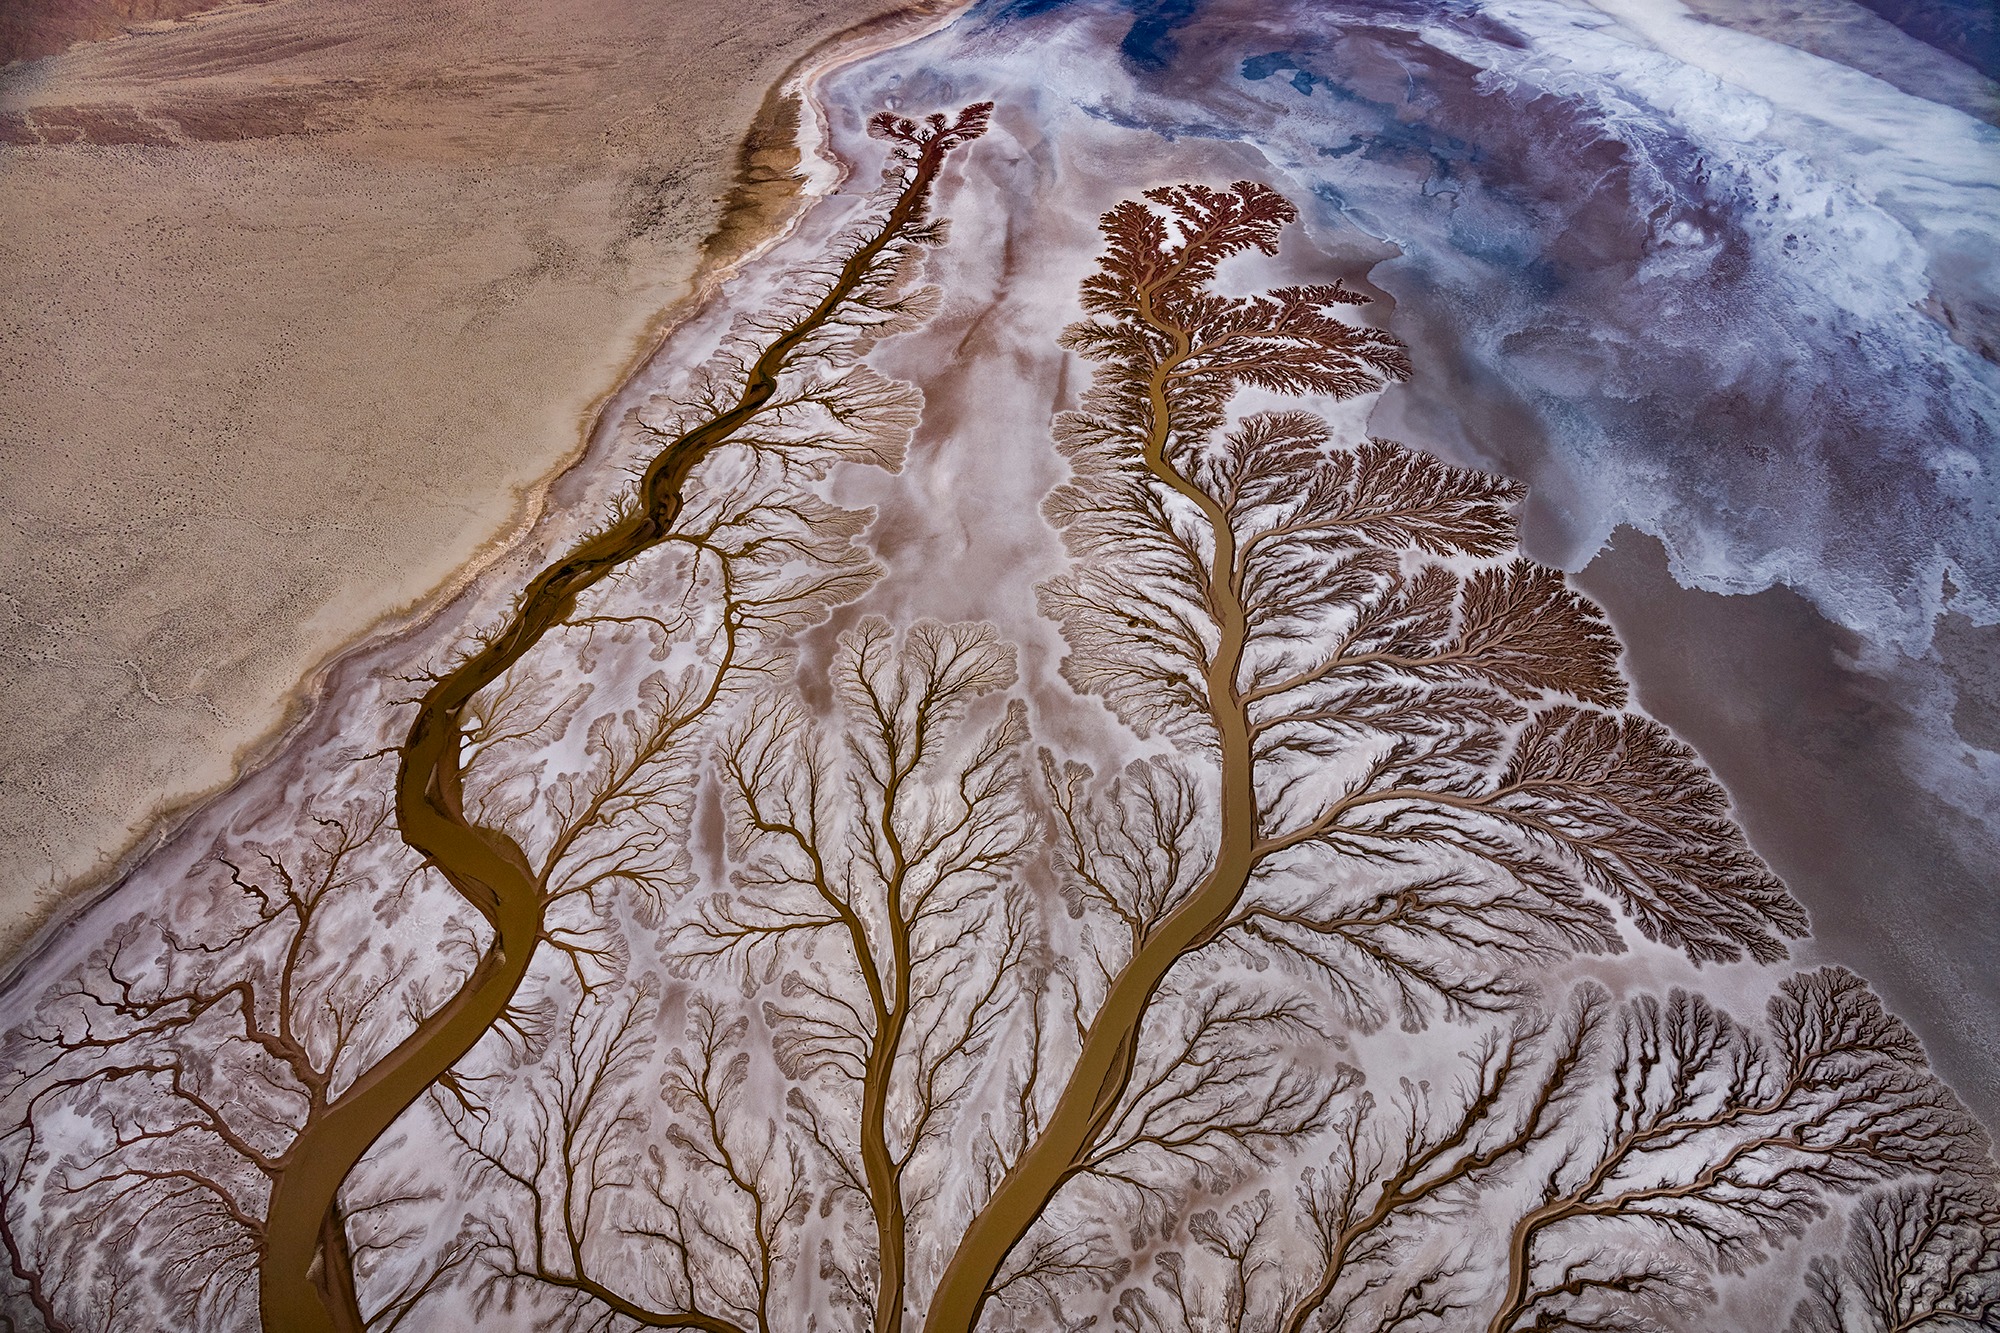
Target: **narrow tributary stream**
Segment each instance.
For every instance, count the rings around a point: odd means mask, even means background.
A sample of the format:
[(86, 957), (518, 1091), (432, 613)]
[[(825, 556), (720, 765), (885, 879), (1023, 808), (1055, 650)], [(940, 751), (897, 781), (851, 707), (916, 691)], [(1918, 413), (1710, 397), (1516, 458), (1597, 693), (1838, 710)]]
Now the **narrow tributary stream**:
[(579, 597), (638, 556), (669, 539), (682, 512), (684, 489), (696, 466), (758, 419), (777, 392), (781, 376), (846, 305), (893, 279), (918, 243), (937, 176), (950, 152), (984, 132), (990, 104), (966, 108), (954, 122), (891, 122), (882, 130), (904, 157), (903, 180), (885, 214), (844, 259), (820, 300), (770, 341), (745, 371), (733, 404), (670, 441), (646, 467), (631, 514), (533, 577), (504, 627), (429, 686), (401, 750), (395, 802), (400, 834), (488, 921), (494, 937), (459, 991), (349, 1087), (294, 1140), (270, 1192), (260, 1283), (261, 1318), (267, 1333), (361, 1333), (365, 1326), (355, 1296), (337, 1194), (346, 1176), (394, 1121), (499, 1021), (527, 975), (542, 937), (547, 900), (520, 846), (505, 832), (470, 821), (462, 806), (463, 713), (470, 702), (573, 614)]

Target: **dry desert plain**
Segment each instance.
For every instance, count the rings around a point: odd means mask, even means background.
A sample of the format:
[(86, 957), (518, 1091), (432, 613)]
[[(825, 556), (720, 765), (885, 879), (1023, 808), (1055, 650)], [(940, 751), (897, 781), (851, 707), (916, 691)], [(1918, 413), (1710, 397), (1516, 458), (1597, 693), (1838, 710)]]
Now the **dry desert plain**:
[(543, 482), (579, 449), (594, 411), (714, 269), (773, 228), (789, 208), (790, 104), (773, 90), (829, 40), (859, 46), (944, 6), (876, 0), (781, 0), (749, 7), (698, 0), (426, 0), (390, 7), (359, 0), (274, 0), (177, 17), (188, 5), (144, 0), (32, 0), (10, 11), (0, 58), (96, 40), (0, 69), (0, 648), (0, 951), (9, 956), (56, 907), (109, 878), (180, 810), (254, 759), (304, 703), (316, 667), (360, 634), (407, 620), (525, 526)]

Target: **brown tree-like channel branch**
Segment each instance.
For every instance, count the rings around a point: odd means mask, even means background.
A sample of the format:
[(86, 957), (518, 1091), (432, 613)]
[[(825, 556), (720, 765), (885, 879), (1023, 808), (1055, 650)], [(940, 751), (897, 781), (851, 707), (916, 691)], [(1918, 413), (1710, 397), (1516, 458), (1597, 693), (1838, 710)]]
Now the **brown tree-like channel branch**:
[[(1177, 425), (1168, 390), (1172, 374), (1191, 356), (1188, 333), (1154, 308), (1152, 290), (1142, 286), (1136, 294), (1141, 319), (1169, 345), (1143, 387), (1145, 469), (1159, 483), (1199, 508), (1214, 535), (1208, 584), (1219, 635), (1205, 681), (1220, 762), (1220, 835), (1212, 868), (1193, 893), (1147, 936), (1114, 981), (1083, 1036), (1074, 1069), (1041, 1133), (975, 1216), (942, 1275), (927, 1326), (928, 1333), (969, 1333), (978, 1323), (998, 1269), (1064, 1183), (1076, 1174), (1091, 1145), (1115, 1112), (1131, 1080), (1143, 1019), (1166, 975), (1186, 955), (1209, 940), (1237, 906), (1259, 858), (1255, 764), (1240, 680), (1248, 623), (1235, 575), (1236, 552), (1226, 513), (1177, 469), (1164, 452)], [(1171, 271), (1158, 280), (1162, 284), (1179, 275)]]
[(361, 1333), (364, 1324), (340, 1256), (327, 1253), (324, 1238), (340, 1231), (336, 1197), (346, 1176), (394, 1121), (498, 1022), (525, 979), (543, 933), (547, 899), (521, 847), (506, 832), (474, 823), (462, 809), (461, 762), (465, 711), (472, 700), (571, 616), (582, 594), (672, 535), (683, 508), (683, 491), (697, 465), (757, 420), (777, 392), (779, 377), (852, 300), (923, 237), (930, 193), (949, 152), (984, 133), (991, 106), (977, 103), (949, 123), (939, 115), (922, 122), (878, 116), (873, 129), (895, 142), (904, 177), (886, 214), (845, 259), (818, 301), (772, 338), (746, 369), (733, 402), (669, 442), (647, 465), (631, 513), (536, 575), (501, 629), (432, 684), (421, 700), (400, 756), (395, 805), (400, 834), (489, 922), (493, 938), (461, 988), (384, 1058), (356, 1079), (293, 1143), (271, 1191), (260, 1281), (261, 1318), (267, 1333)]
[[(1081, 411), (1059, 419), (1057, 437), (1074, 477), (1044, 505), (1074, 559), (1071, 571), (1041, 587), (1070, 647), (1064, 677), (1105, 697), (1128, 725), (1165, 731), (1213, 771), (1213, 836), (1203, 873), (1155, 919), (1133, 922), (1131, 953), (1106, 970), (1102, 1000), (1077, 1030), (1075, 1059), (1032, 1136), (995, 1176), (941, 1272), (924, 1333), (971, 1333), (1006, 1280), (1002, 1269), (1068, 1183), (1095, 1171), (1097, 1149), (1129, 1101), (1147, 1019), (1179, 964), (1233, 931), (1259, 871), (1307, 848), (1391, 862), (1396, 843), (1426, 841), (1462, 852), (1512, 892), (1525, 921), (1511, 942), (1486, 936), (1487, 947), (1544, 953), (1613, 947), (1612, 917), (1584, 895), (1608, 889), (1648, 933), (1702, 958), (1783, 957), (1779, 936), (1803, 933), (1804, 913), (1719, 814), (1724, 797), (1686, 752), (1649, 721), (1626, 714), (1608, 626), (1554, 574), (1520, 561), (1462, 576), (1437, 566), (1407, 577), (1371, 553), (1393, 549), (1497, 559), (1512, 545), (1509, 490), (1381, 440), (1352, 451), (1324, 451), (1324, 424), (1301, 413), (1254, 414), (1218, 440), (1240, 388), (1351, 398), (1409, 374), (1409, 361), (1393, 337), (1337, 319), (1333, 309), (1363, 300), (1336, 282), (1235, 298), (1210, 289), (1220, 262), (1252, 248), (1270, 256), (1298, 210), (1269, 187), (1241, 181), (1229, 190), (1159, 186), (1103, 215), (1106, 251), (1080, 290), (1088, 318), (1065, 331), (1064, 345), (1101, 364)], [(1377, 709), (1384, 742), (1342, 792), (1305, 800), (1277, 760), (1289, 746), (1308, 757), (1352, 750)], [(1378, 590), (1359, 597), (1339, 648), (1316, 665), (1272, 644), (1322, 635), (1349, 561)], [(1491, 992), (1455, 982), (1417, 956), (1374, 958), (1449, 1007), (1484, 1008)], [(1411, 928), (1450, 948), (1458, 906), (1438, 898)], [(1425, 693), (1440, 710), (1428, 724), (1394, 716)], [(1335, 934), (1342, 928), (1314, 908), (1307, 932)]]

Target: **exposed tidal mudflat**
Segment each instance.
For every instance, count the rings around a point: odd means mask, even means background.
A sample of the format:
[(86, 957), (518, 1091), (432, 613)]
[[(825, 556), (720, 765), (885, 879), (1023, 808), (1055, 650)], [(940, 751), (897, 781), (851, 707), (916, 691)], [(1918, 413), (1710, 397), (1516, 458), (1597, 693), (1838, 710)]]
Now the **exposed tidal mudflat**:
[[(359, 1239), (379, 1238), (375, 1197), (403, 1234), (458, 1240), (374, 1246), (354, 1270), (370, 1305), (464, 1282), (482, 1321), (546, 1319), (550, 1273), (528, 1262), (513, 1131), (641, 1052), (605, 1014), (714, 1055), (694, 1034), (740, 987), (773, 1031), (819, 971), (702, 973), (686, 941), (749, 928), (728, 896), (770, 887), (742, 811), (763, 780), (753, 760), (820, 726), (856, 726), (850, 781), (868, 791), (867, 656), (923, 620), (983, 624), (955, 647), (984, 674), (962, 706), (1002, 749), (1033, 742), (1105, 774), (1170, 753), (1169, 733), (1135, 736), (1113, 690), (1079, 688), (1078, 641), (1044, 592), (1073, 562), (1042, 502), (1073, 474), (1049, 433), (1100, 373), (1057, 340), (1104, 245), (1097, 217), (1154, 185), (1259, 181), (1300, 206), (1271, 253), (1237, 253), (1216, 279), (1223, 294), (1333, 281), (1372, 299), (1357, 318), (1408, 345), (1408, 379), (1359, 391), (1244, 389), (1233, 413), (1305, 406), (1347, 447), (1372, 433), (1527, 485), (1520, 544), (1605, 605), (1640, 706), (1694, 745), (1728, 790), (1736, 822), (1812, 919), (1783, 965), (1716, 953), (1696, 967), (1668, 932), (1560, 964), (1622, 1000), (1680, 985), (1747, 1019), (1789, 975), (1821, 963), (1853, 966), (1916, 1028), (1939, 1072), (1991, 1125), (2000, 1011), (1993, 1002), (1995, 754), (1991, 748), (1994, 448), (1992, 125), (1814, 56), (1657, 7), (1499, 6), (1385, 13), (1220, 3), (1135, 14), (1123, 5), (983, 4), (930, 36), (851, 56), (810, 80), (801, 135), (811, 207), (732, 276), (611, 402), (584, 458), (551, 485), (544, 519), (424, 626), (343, 657), (288, 746), (39, 948), (8, 990), (17, 1014), (135, 919), (196, 931), (256, 856), (335, 886), (320, 965), (344, 948), (404, 1009), (354, 1007), (352, 1046), (378, 1053), (495, 966), (529, 966), (520, 1007), (374, 1148), (344, 1196)], [(707, 537), (634, 558), (537, 644), (520, 675), (464, 715), (463, 769), (432, 794), (515, 840), (560, 908), (527, 963), (494, 957), (473, 883), (428, 869), (384, 830), (411, 704), (516, 620), (521, 589), (602, 530), (662, 444), (727, 403), (731, 340), (774, 336), (816, 299), (882, 206), (868, 117), (993, 102), (993, 127), (941, 167), (935, 193), (950, 239), (923, 254), (921, 298), (868, 351), (860, 405), (828, 426), (814, 389), (747, 454), (692, 479), (685, 504)], [(1417, 1007), (1398, 1025), (1360, 999), (1357, 1018), (1304, 1062), (1336, 1085), (1352, 1058), (1386, 1099), (1399, 1076), (1450, 1084), (1468, 1042), (1466, 1013)], [(1773, 1327), (1803, 1286), (1811, 1206), (1797, 1205), (1761, 1267), (1660, 1297), (1676, 1327)], [(572, 838), (599, 772), (640, 771), (644, 736), (667, 756), (727, 666), (795, 695), (790, 712), (730, 703), (727, 737), (696, 732), (603, 846)], [(1496, 1330), (1530, 1316), (1535, 1233), (1522, 1215), (1514, 1263), (1421, 1250)], [(911, 1321), (947, 1329), (966, 1309), (923, 1301), (962, 1271), (952, 1225), (906, 1255)], [(1049, 1286), (1083, 1311), (1134, 1270), (1051, 1252)], [(877, 1258), (820, 1263), (861, 1325), (886, 1327)], [(571, 1204), (639, 1159), (527, 1170), (528, 1193)], [(773, 1068), (751, 1062), (751, 1121), (825, 1071), (782, 1047)], [(978, 1173), (925, 1158), (918, 1196), (950, 1217)], [(557, 1278), (646, 1271), (587, 1246), (556, 1262)], [(742, 1082), (700, 1094), (667, 1073), (668, 1106), (726, 1111)], [(999, 985), (1018, 935), (995, 915), (984, 961)], [(322, 1052), (326, 1081), (342, 1097), (368, 1067)], [(1216, 1205), (1255, 1197), (1219, 1167), (1202, 1185)], [(1232, 956), (1198, 971), (1221, 987), (1262, 973)], [(1130, 1315), (1171, 1266), (1137, 1270)], [(960, 757), (961, 795), (996, 762)], [(340, 820), (340, 872), (314, 819)], [(814, 1306), (809, 1261), (783, 1290)], [(797, 1125), (821, 1126), (811, 1100), (788, 1100)], [(996, 1296), (995, 1317), (1044, 1327)], [(701, 1292), (649, 1288), (653, 1308)], [(1266, 1124), (1297, 1113), (1267, 1099)]]
[[(2000, 774), (1991, 723), (1996, 492), (1991, 474), (2000, 430), (1992, 236), (2000, 225), (2000, 129), (1811, 53), (1708, 24), (1671, 6), (1480, 8), (1475, 14), (1204, 5), (1191, 18), (1118, 6), (993, 6), (897, 56), (844, 74), (836, 88), (904, 101), (993, 96), (1003, 125), (1031, 120), (1000, 184), (955, 225), (996, 230), (940, 262), (990, 271), (949, 284), (968, 346), (1005, 350), (994, 371), (954, 365), (950, 384), (923, 379), (927, 353), (911, 338), (896, 371), (925, 383), (926, 430), (969, 465), (997, 405), (1032, 416), (1077, 392), (1043, 331), (1067, 317), (1058, 246), (1081, 254), (1095, 213), (1133, 184), (1247, 175), (1312, 200), (1282, 262), (1288, 279), (1341, 276), (1392, 307), (1383, 324), (1409, 343), (1418, 373), (1367, 405), (1365, 428), (1528, 482), (1523, 541), (1531, 553), (1583, 576), (1609, 606), (1642, 702), (1711, 759), (1758, 843), (1815, 914), (1815, 950), (1858, 966), (1923, 1027), (1935, 1057), (1990, 1114), (1999, 1112)], [(975, 568), (1006, 568), (1023, 539), (980, 534), (988, 487), (943, 483), (884, 527), (902, 544), (964, 551)], [(1995, 105), (1995, 84), (1892, 28), (1876, 34), (1876, 58), (1941, 70), (1934, 85), (1972, 110)], [(962, 504), (956, 536), (922, 524), (951, 489)]]

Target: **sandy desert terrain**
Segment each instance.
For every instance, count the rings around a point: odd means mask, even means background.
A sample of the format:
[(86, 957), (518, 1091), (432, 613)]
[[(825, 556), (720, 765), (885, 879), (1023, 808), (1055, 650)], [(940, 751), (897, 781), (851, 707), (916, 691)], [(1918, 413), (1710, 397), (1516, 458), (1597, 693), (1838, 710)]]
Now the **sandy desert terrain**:
[[(577, 450), (594, 411), (712, 264), (768, 230), (789, 199), (787, 109), (766, 93), (812, 47), (841, 31), (925, 8), (878, 0), (787, 0), (767, 5), (439, 0), (386, 8), (359, 0), (281, 0), (229, 6), (179, 22), (158, 6), (124, 6), (145, 23), (0, 72), (0, 430), (9, 463), (0, 486), (0, 689), (0, 952), (9, 952), (73, 889), (104, 880), (162, 815), (219, 786), (296, 712), (314, 666), (367, 628), (407, 617), (523, 525), (539, 484)], [(121, 27), (87, 5), (55, 6), (87, 37)]]

